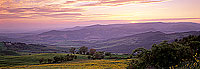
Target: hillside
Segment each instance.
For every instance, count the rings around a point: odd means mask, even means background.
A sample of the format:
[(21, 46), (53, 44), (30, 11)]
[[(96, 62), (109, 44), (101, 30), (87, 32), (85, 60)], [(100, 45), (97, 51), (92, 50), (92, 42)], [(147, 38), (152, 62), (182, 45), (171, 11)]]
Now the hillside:
[(50, 31), (35, 35), (34, 35), (23, 37), (23, 38), (31, 40), (50, 41), (54, 41), (71, 40), (104, 40), (113, 38), (117, 38), (121, 37), (128, 36), (141, 33), (152, 31), (160, 31), (166, 33), (184, 32), (191, 31), (200, 31), (200, 24), (196, 23), (185, 22), (173, 23), (168, 23), (157, 22), (153, 23), (144, 23), (126, 24), (120, 24), (102, 25), (95, 25), (83, 27), (78, 27), (78, 30), (76, 27), (72, 30), (63, 31), (55, 30)]
[[(129, 53), (134, 49), (138, 47), (144, 47), (149, 49), (153, 43), (158, 43), (164, 40), (168, 40), (171, 41), (177, 38), (181, 38), (182, 37), (187, 36), (190, 34), (195, 34), (195, 32), (187, 32), (190, 31), (200, 31), (200, 24), (196, 23), (187, 22), (169, 23), (157, 22), (154, 22), (150, 23), (144, 23), (124, 24), (120, 24), (100, 25), (95, 25), (79, 27), (69, 28), (64, 29), (60, 30), (53, 30), (45, 32), (38, 34), (24, 34), (21, 36), (16, 35), (16, 34), (4, 36), (7, 34), (1, 35), (0, 37), (0, 41), (22, 42), (24, 43), (33, 44), (42, 44), (47, 46), (67, 48), (72, 47), (77, 47), (86, 46), (90, 48), (95, 48), (99, 50), (103, 50), (112, 52), (116, 52)], [(181, 32), (185, 32), (186, 33), (181, 33)], [(15, 38), (13, 38), (11, 37), (15, 37)], [(16, 38), (16, 37), (20, 37), (18, 38)]]
[(31, 35), (36, 35), (33, 33), (0, 33), (0, 36), (4, 37), (15, 38), (19, 38)]
[(37, 44), (29, 44), (17, 42), (0, 42), (0, 49), (3, 51), (10, 51), (21, 52), (36, 53), (43, 53), (48, 52), (49, 53), (60, 52), (67, 51), (67, 49), (65, 48), (56, 47), (52, 46), (48, 46)]
[(155, 43), (159, 43), (165, 40), (171, 41), (170, 42), (175, 40), (176, 39), (180, 39), (184, 37), (186, 37), (190, 35), (200, 35), (200, 31), (196, 32), (198, 31), (185, 32), (179, 33), (166, 34), (159, 31), (156, 32), (148, 32), (134, 35), (130, 36), (123, 37), (121, 38), (117, 38), (101, 41), (97, 42), (96, 46), (95, 44), (96, 49), (103, 51), (113, 52), (122, 53), (131, 53), (133, 49), (140, 48), (138, 47), (143, 47), (147, 49), (150, 49), (153, 44)]
[[(149, 49), (150, 49), (153, 44), (155, 43), (159, 43), (165, 40), (171, 41), (169, 42), (176, 40), (174, 39), (178, 39), (191, 35), (200, 35), (200, 32), (198, 31), (182, 32), (178, 33), (174, 33), (168, 34), (158, 31), (155, 32), (147, 32), (133, 35), (129, 36), (122, 37), (118, 38), (114, 38), (106, 40), (91, 41), (85, 40), (73, 40), (63, 41), (59, 41), (53, 40), (55, 41), (54, 43), (52, 38), (52, 40), (50, 45), (56, 45), (54, 46), (50, 46), (52, 48), (58, 47), (59, 49), (64, 48), (77, 47), (86, 46), (90, 48), (94, 48), (100, 51), (114, 52), (117, 53), (131, 53), (133, 49), (135, 49), (139, 47), (143, 47)], [(49, 47), (49, 45), (48, 44), (46, 48)]]

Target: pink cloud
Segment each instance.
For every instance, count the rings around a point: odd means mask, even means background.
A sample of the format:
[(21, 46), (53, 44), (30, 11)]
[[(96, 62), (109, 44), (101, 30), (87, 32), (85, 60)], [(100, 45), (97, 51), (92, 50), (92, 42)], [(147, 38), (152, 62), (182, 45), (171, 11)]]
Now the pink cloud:
[(82, 16), (82, 14), (78, 13), (64, 13), (60, 14), (45, 14), (41, 16), (45, 16), (50, 17), (58, 18), (71, 17)]
[(149, 19), (137, 20), (133, 20), (136, 21), (166, 21), (179, 20), (187, 20), (196, 19), (200, 19), (200, 18), (167, 18), (165, 19)]
[[(97, 3), (92, 3), (80, 5), (81, 6), (102, 6), (100, 5), (107, 6), (115, 6), (128, 4), (135, 3), (147, 3), (160, 2), (167, 1), (165, 0), (155, 0), (157, 1), (153, 0), (113, 0), (115, 1), (111, 0), (103, 0), (99, 1), (95, 2)], [(77, 0), (80, 1), (87, 1), (90, 2), (88, 0)]]
[(78, 1), (67, 1), (63, 4), (69, 4), (76, 3)]
[(80, 9), (68, 8), (47, 8), (39, 7), (35, 7), (33, 8), (0, 8), (0, 12), (2, 10), (6, 10), (11, 13), (16, 13), (29, 11), (42, 12), (80, 12), (84, 10)]
[[(56, 17), (60, 16), (58, 17), (65, 16), (73, 16), (71, 15), (75, 16), (79, 16), (82, 14), (78, 13), (66, 13), (69, 12), (80, 12), (84, 10), (80, 9), (68, 8), (50, 8), (38, 7), (35, 7), (31, 8), (0, 8), (0, 11), (7, 11), (7, 13), (3, 14), (5, 13), (0, 13), (0, 17), (1, 15), (0, 19), (4, 19), (19, 18), (29, 18), (27, 17), (20, 17), (26, 15), (30, 15), (35, 16), (36, 15), (41, 16), (52, 17)], [(52, 13), (57, 13), (55, 12), (64, 12), (61, 14), (54, 14)], [(31, 16), (29, 17), (32, 18)], [(25, 12), (27, 13), (24, 13)], [(10, 14), (11, 13), (13, 14)]]
[[(71, 1), (59, 0), (1, 0), (0, 3), (0, 12), (2, 11), (6, 11), (9, 13), (4, 13), (4, 14), (0, 13), (1, 14), (2, 14), (1, 19), (6, 18), (26, 18), (20, 16), (28, 15), (38, 16), (38, 19), (40, 16), (53, 17), (59, 17), (57, 18), (64, 17), (69, 17), (74, 16), (72, 17), (79, 16), (83, 16), (82, 18), (85, 16), (81, 13), (88, 10), (87, 9), (80, 7), (81, 6), (115, 6), (129, 4), (137, 2), (140, 3), (153, 2), (157, 2), (166, 1), (164, 0), (130, 0), (75, 0)], [(66, 13), (64, 14), (56, 14), (58, 13)], [(71, 12), (74, 13), (76, 14), (71, 14)], [(79, 6), (77, 6), (75, 5), (78, 4)], [(14, 14), (15, 15), (10, 15), (10, 14)], [(29, 17), (32, 18), (31, 16)], [(80, 3), (82, 4), (79, 4)], [(24, 13), (25, 12), (27, 13)]]
[(0, 19), (6, 19), (10, 18), (8, 19), (13, 18), (28, 18), (26, 17), (20, 17), (19, 15), (13, 14), (0, 14)]

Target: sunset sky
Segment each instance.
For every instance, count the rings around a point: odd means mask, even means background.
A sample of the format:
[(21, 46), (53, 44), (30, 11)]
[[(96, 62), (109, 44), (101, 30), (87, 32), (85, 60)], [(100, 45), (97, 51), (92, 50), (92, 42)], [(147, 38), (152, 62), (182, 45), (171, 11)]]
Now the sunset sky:
[(200, 23), (200, 0), (0, 0), (0, 30), (5, 30), (28, 31), (32, 30), (49, 29), (58, 29), (71, 27), (76, 26), (81, 26), (99, 24), (116, 24), (121, 23), (119, 24), (128, 23), (153, 22), (193, 22)]

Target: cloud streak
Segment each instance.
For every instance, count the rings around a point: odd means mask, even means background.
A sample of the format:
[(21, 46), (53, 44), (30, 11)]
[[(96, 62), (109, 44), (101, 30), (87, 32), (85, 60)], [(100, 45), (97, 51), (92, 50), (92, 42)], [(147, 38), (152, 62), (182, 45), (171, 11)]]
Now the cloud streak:
[(82, 12), (86, 11), (90, 11), (88, 9), (84, 8), (84, 6), (88, 6), (92, 7), (99, 6), (115, 6), (129, 4), (136, 3), (159, 2), (166, 1), (164, 0), (1, 0), (0, 3), (0, 12), (7, 12), (5, 13), (0, 13), (1, 17), (0, 19), (4, 19), (19, 18), (29, 18), (27, 17), (21, 17), (24, 16), (30, 15), (28, 16), (31, 18), (36, 15), (39, 16), (36, 18), (40, 18), (40, 16), (51, 17), (55, 17), (53, 18), (59, 17), (57, 18), (66, 17), (66, 18), (68, 17), (70, 18), (71, 16), (76, 17), (80, 16), (85, 17)]
[(137, 3), (147, 3), (160, 2), (167, 1), (165, 0), (95, 0), (91, 2), (92, 1), (85, 0), (81, 0), (79, 1), (84, 1), (88, 2), (88, 3), (80, 5), (81, 6), (116, 6), (128, 4)]
[(21, 17), (15, 14), (0, 14), (0, 19), (6, 19), (10, 18), (8, 19), (12, 18), (10, 19), (15, 18), (28, 18), (26, 17)]
[(56, 18), (64, 18), (68, 17), (72, 18), (73, 17), (82, 16), (82, 14), (78, 13), (64, 13), (60, 14), (45, 14), (41, 16), (44, 16)]
[(134, 21), (170, 21), (183, 20), (189, 20), (200, 19), (200, 18), (167, 18), (163, 19), (149, 19), (137, 20)]

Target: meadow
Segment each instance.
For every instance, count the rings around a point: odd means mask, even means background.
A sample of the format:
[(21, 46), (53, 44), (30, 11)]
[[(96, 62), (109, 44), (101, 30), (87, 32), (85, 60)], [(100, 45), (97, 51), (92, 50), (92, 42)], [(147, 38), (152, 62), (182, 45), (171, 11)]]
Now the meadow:
[(33, 65), (26, 65), (22, 66), (6, 67), (2, 67), (2, 68), (17, 69), (126, 69), (127, 65), (128, 66), (127, 62), (129, 61), (127, 60), (81, 60), (77, 61), (72, 61), (64, 63), (56, 64), (49, 64)]
[[(53, 56), (55, 56), (68, 55), (64, 53), (43, 53), (41, 54), (36, 54), (28, 55), (14, 56), (0, 56), (0, 67), (6, 66), (10, 66), (25, 65), (38, 65), (39, 63), (39, 59), (43, 58), (48, 59), (49, 58), (53, 58)], [(79, 54), (78, 59), (86, 59), (88, 58), (84, 55), (80, 55)]]
[[(64, 53), (44, 53), (42, 54), (25, 55), (19, 56), (1, 56), (0, 59), (0, 69), (2, 68), (17, 69), (125, 69), (128, 65), (129, 60), (127, 59), (119, 59), (121, 60), (113, 59), (107, 59), (95, 60), (91, 60), (87, 59), (87, 55), (81, 55), (75, 54), (78, 56), (77, 59), (73, 60), (74, 61), (69, 61), (61, 63), (47, 64), (39, 64), (39, 59), (44, 58), (52, 58), (52, 56), (68, 55)], [(116, 55), (115, 55), (116, 57), (118, 56)], [(121, 56), (120, 54), (119, 56)]]

